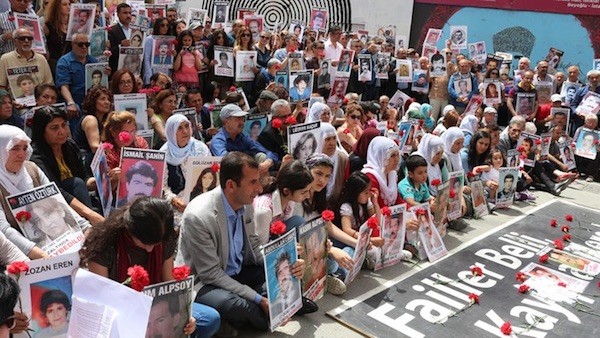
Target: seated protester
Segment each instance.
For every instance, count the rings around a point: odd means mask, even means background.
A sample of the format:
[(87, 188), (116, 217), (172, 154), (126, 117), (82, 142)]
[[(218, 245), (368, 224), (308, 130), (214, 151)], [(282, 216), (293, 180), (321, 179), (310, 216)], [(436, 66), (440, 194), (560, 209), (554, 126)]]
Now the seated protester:
[(102, 139), (107, 145), (101, 144), (105, 150), (109, 172), (109, 176), (114, 189), (116, 189), (117, 184), (121, 174), (120, 162), (121, 148), (126, 147), (145, 149), (149, 148), (145, 139), (136, 135), (137, 127), (135, 117), (132, 113), (125, 111), (120, 112), (113, 112), (109, 113), (103, 130)]
[(368, 127), (370, 128), (365, 128), (363, 133), (354, 145), (353, 150), (349, 155), (349, 167), (348, 174), (361, 170), (366, 162), (367, 158), (367, 152), (369, 145), (373, 138), (380, 136), (380, 132), (377, 128)]
[(502, 153), (505, 158), (507, 157), (507, 151), (511, 149), (516, 149), (516, 146), (521, 134), (525, 129), (526, 122), (524, 118), (520, 116), (513, 116), (509, 122), (508, 127), (500, 133), (500, 138), (497, 147)]
[[(260, 101), (263, 92), (268, 89), (266, 87), (271, 87), (271, 83), (274, 83), (276, 73), (280, 69), (281, 65), (281, 61), (274, 59), (270, 59), (267, 64), (267, 68), (260, 68), (260, 72), (256, 76), (254, 80), (254, 97), (258, 97)], [(277, 98), (273, 93), (274, 98), (270, 100), (276, 100)], [(260, 52), (257, 48), (257, 53), (260, 54)], [(264, 32), (260, 34), (265, 34)]]
[[(457, 127), (450, 127), (441, 137), (444, 143), (444, 157), (448, 172), (455, 172), (457, 171), (465, 173), (462, 165), (460, 151), (463, 145), (464, 139), (463, 131)], [(467, 227), (469, 225), (461, 218), (449, 222), (448, 228), (459, 231)], [(465, 194), (470, 194), (470, 187), (463, 183), (463, 195), (461, 196), (462, 216), (464, 216), (467, 212), (467, 205), (465, 201)]]
[(491, 149), (491, 137), (488, 132), (482, 130), (475, 132), (469, 143), (461, 149), (460, 154), (463, 168), (465, 173), (471, 172), (476, 175), (479, 166), (485, 166)]
[[(547, 157), (547, 160), (558, 169), (563, 172), (576, 172), (578, 169), (569, 170), (569, 166), (563, 162), (558, 144), (559, 140), (563, 136), (564, 132), (561, 126), (554, 126), (549, 129), (549, 131), (551, 134), (551, 140), (549, 148), (549, 153)], [(567, 152), (571, 150), (570, 148)]]
[(406, 159), (406, 166), (408, 174), (398, 184), (398, 189), (403, 199), (407, 204), (408, 207), (410, 207), (424, 203), (429, 202), (431, 206), (431, 210), (435, 210), (433, 208), (435, 198), (430, 195), (427, 182), (428, 174), (428, 163), (423, 157), (417, 154), (413, 154)]
[(440, 182), (448, 181), (448, 170), (444, 156), (444, 144), (442, 139), (438, 136), (431, 134), (424, 134), (417, 148), (417, 151), (412, 154), (415, 155), (419, 155), (427, 161), (427, 172), (429, 191), (431, 196), (437, 196), (437, 184), (431, 184), (432, 180), (437, 180)]
[[(191, 125), (187, 117), (182, 114), (175, 114), (167, 119), (166, 126), (167, 142), (159, 149), (166, 152), (167, 172), (167, 176), (165, 180), (167, 184), (163, 184), (163, 195), (176, 211), (180, 213), (184, 211), (186, 204), (183, 199), (183, 192), (186, 182), (186, 164), (189, 157), (200, 157), (211, 156), (209, 149), (204, 143), (192, 137)], [(178, 216), (176, 221), (179, 221)]]
[[(310, 171), (313, 178), (309, 193), (309, 197), (301, 203), (294, 203), (294, 215), (300, 216), (306, 219), (312, 219), (320, 216), (323, 211), (327, 210), (327, 204), (326, 199), (328, 183), (334, 167), (332, 160), (326, 155), (318, 153), (314, 153), (309, 155), (306, 161), (306, 166)], [(345, 274), (343, 269), (347, 270), (351, 269), (353, 263), (350, 255), (346, 252), (332, 249), (329, 253), (333, 259), (328, 261), (328, 272), (326, 286), (329, 293), (336, 295), (340, 295), (346, 292), (347, 288), (343, 281)], [(354, 248), (357, 244), (357, 239), (347, 234), (339, 227), (330, 222), (326, 222), (328, 237), (333, 239), (337, 248), (343, 248), (347, 246)]]
[[(212, 136), (218, 132), (218, 128), (212, 128), (211, 123), (210, 112), (208, 108), (204, 106), (203, 98), (200, 92), (197, 88), (193, 88), (187, 90), (183, 97), (183, 103), (186, 108), (195, 108), (196, 112), (196, 118), (198, 122), (198, 130), (193, 132), (194, 137), (207, 143), (211, 140)], [(196, 135), (201, 136), (202, 137), (196, 137)], [(197, 135), (199, 131), (200, 135)]]
[[(360, 228), (373, 214), (380, 219), (381, 213), (377, 200), (378, 196), (377, 190), (373, 189), (370, 179), (366, 174), (359, 172), (353, 172), (343, 186), (340, 198), (335, 210), (337, 217), (336, 222), (346, 234), (358, 241)], [(384, 243), (379, 226), (372, 230), (370, 241), (370, 247), (367, 252), (365, 265), (370, 270), (374, 269), (376, 263), (381, 254), (381, 248)], [(356, 247), (349, 247), (341, 246), (350, 256), (353, 256)]]
[(29, 259), (16, 245), (7, 239), (3, 232), (0, 232), (0, 266), (6, 266), (14, 262), (21, 261), (28, 261)]
[[(436, 125), (435, 126), (436, 121), (431, 117), (432, 107), (429, 103), (425, 103), (421, 105), (421, 111), (424, 119), (423, 126), (426, 132), (430, 132), (434, 129)], [(388, 125), (389, 127), (389, 122)]]
[(243, 111), (237, 104), (227, 104), (221, 110), (220, 117), (223, 122), (223, 126), (213, 138), (210, 145), (210, 150), (214, 156), (224, 156), (233, 151), (241, 151), (257, 158), (260, 163), (259, 167), (262, 175), (267, 175), (270, 167), (279, 160), (276, 154), (266, 149), (259, 143), (253, 140), (243, 133), (245, 118), (248, 113)]
[(83, 107), (84, 114), (81, 118), (75, 129), (75, 133), (72, 134), (73, 139), (81, 149), (86, 151), (84, 163), (89, 167), (93, 157), (101, 142), (101, 137), (106, 119), (111, 110), (112, 95), (109, 90), (101, 86), (97, 86), (89, 91), (84, 100)]
[(110, 89), (113, 95), (120, 94), (125, 94), (138, 93), (140, 88), (135, 80), (133, 72), (127, 69), (120, 69), (113, 73), (110, 84)]
[[(596, 154), (596, 158), (593, 160), (576, 155), (574, 155), (575, 161), (576, 161), (577, 169), (582, 175), (586, 175), (586, 182), (600, 181), (600, 156)], [(577, 142), (581, 133), (583, 128), (586, 128), (591, 130), (595, 130), (598, 125), (598, 119), (597, 115), (593, 114), (586, 114), (584, 121), (584, 125), (577, 128), (574, 135), (572, 142)], [(575, 152), (575, 147), (573, 143), (572, 143), (570, 148), (567, 148), (571, 151)], [(597, 150), (599, 146), (595, 145)]]
[(47, 84), (41, 84), (36, 86), (34, 91), (34, 95), (36, 100), (36, 104), (37, 106), (57, 104), (58, 91), (55, 86)]
[[(173, 211), (168, 202), (162, 199), (151, 197), (142, 197), (133, 202), (130, 206), (122, 207), (111, 214), (101, 227), (93, 228), (90, 232), (84, 244), (84, 249), (80, 251), (82, 267), (88, 266), (89, 271), (117, 282), (125, 281), (128, 277), (127, 272), (128, 268), (134, 265), (140, 265), (145, 268), (148, 273), (150, 284), (154, 284), (174, 280), (173, 273), (177, 236), (173, 223)], [(196, 329), (202, 337), (210, 337), (218, 331), (220, 321), (219, 314), (211, 307), (195, 302), (192, 306), (192, 316), (184, 328), (183, 333), (190, 336)]]
[(381, 136), (377, 136), (371, 142), (368, 147), (366, 163), (361, 171), (369, 177), (373, 188), (379, 192), (378, 203), (380, 207), (397, 205), (404, 202), (398, 192), (397, 184), (398, 182), (398, 171), (400, 163), (400, 156), (398, 147), (395, 142), (388, 138)]
[(6, 124), (14, 126), (23, 129), (24, 125), (23, 117), (22, 119), (13, 108), (13, 103), (11, 95), (6, 91), (0, 88), (0, 125)]
[[(488, 201), (490, 209), (493, 209), (496, 198), (497, 190), (499, 186), (499, 168), (507, 166), (506, 159), (501, 151), (497, 149), (495, 149), (490, 152), (488, 160), (488, 165), (484, 167), (481, 167), (482, 171), (481, 178), (483, 184), (488, 195)], [(516, 192), (519, 193), (525, 191), (528, 185), (531, 184), (532, 180), (528, 173), (524, 170), (521, 169), (519, 173), (519, 179), (518, 177)], [(525, 193), (527, 199), (531, 199), (528, 193)]]
[(329, 206), (336, 206), (344, 184), (345, 178), (351, 173), (347, 173), (348, 168), (348, 155), (345, 150), (341, 147), (335, 128), (330, 123), (322, 122), (320, 127), (321, 131), (322, 142), (320, 142), (318, 152), (322, 153), (328, 156), (333, 160), (334, 168), (327, 187), (327, 201)]
[(361, 126), (361, 122), (363, 115), (363, 111), (362, 107), (358, 104), (348, 104), (345, 109), (345, 115), (346, 119), (344, 123), (337, 129), (338, 136), (340, 140), (342, 145), (347, 152), (351, 151), (354, 145), (363, 133), (363, 130)]
[(489, 127), (493, 127), (497, 126), (497, 117), (498, 113), (496, 109), (490, 106), (488, 106), (483, 110), (483, 114), (481, 119), (479, 123), (479, 127), (482, 128)]
[[(269, 301), (264, 295), (266, 290), (264, 288), (265, 278), (263, 257), (258, 252), (260, 244), (257, 239), (254, 218), (253, 200), (261, 191), (259, 163), (251, 156), (240, 152), (231, 151), (222, 158), (220, 172), (220, 188), (216, 188), (193, 199), (184, 211), (180, 233), (178, 261), (182, 261), (191, 268), (191, 272), (198, 280), (195, 287), (198, 292), (195, 301), (215, 308), (219, 313), (223, 321), (237, 329), (250, 325), (257, 329), (264, 330), (269, 329)], [(304, 271), (304, 261), (300, 259), (292, 267), (292, 273), (298, 278), (302, 278)]]
[[(287, 118), (293, 115), (290, 104), (284, 99), (276, 99), (271, 106), (272, 115), (271, 122), (267, 124), (259, 136), (258, 141), (263, 147), (277, 154), (278, 158), (282, 161), (288, 155), (287, 132), (288, 123)], [(276, 129), (273, 125), (275, 120), (279, 120), (281, 123), (281, 127)], [(276, 162), (273, 169), (277, 169), (280, 165)]]
[(33, 118), (32, 132), (33, 136), (33, 153), (31, 159), (46, 175), (49, 180), (56, 183), (67, 203), (80, 215), (89, 220), (92, 224), (96, 225), (104, 221), (104, 217), (92, 210), (92, 202), (89, 191), (96, 191), (96, 183), (94, 178), (90, 176), (80, 157), (81, 151), (74, 141), (68, 138), (69, 134), (68, 122), (66, 112), (59, 108), (51, 106), (46, 106), (37, 110)]
[(322, 122), (329, 123), (331, 122), (331, 109), (326, 104), (319, 102), (314, 102), (309, 111), (308, 115), (305, 121), (305, 123), (320, 121)]
[(447, 105), (443, 110), (443, 114), (439, 121), (437, 125), (431, 133), (435, 135), (440, 136), (449, 128), (458, 126), (459, 120), (460, 120), (460, 116), (452, 105)]
[[(0, 125), (0, 204), (4, 212), (0, 212), (0, 231), (24, 253), (31, 259), (44, 258), (48, 258), (47, 254), (21, 233), (20, 228), (16, 220), (12, 214), (5, 198), (11, 195), (21, 193), (39, 186), (50, 183), (50, 181), (41, 169), (35, 163), (28, 161), (33, 151), (30, 144), (31, 140), (27, 136), (24, 131), (16, 127), (7, 125)], [(72, 214), (81, 230), (84, 231), (91, 226), (89, 222), (77, 214), (73, 209)]]
[[(21, 323), (15, 318), (17, 314), (24, 315), (20, 313), (17, 313), (13, 310), (17, 304), (18, 299), (19, 301), (20, 288), (15, 280), (4, 273), (0, 273), (0, 304), (3, 304), (0, 308), (0, 337), (10, 337), (10, 333), (19, 333), (25, 331), (28, 326), (29, 322)], [(25, 324), (25, 326), (20, 325), (18, 324)]]
[(478, 118), (474, 115), (465, 115), (461, 121), (459, 128), (463, 132), (464, 140), (463, 144), (465, 148), (470, 145), (470, 141), (473, 136), (477, 131), (479, 127), (479, 122)]
[(154, 142), (153, 149), (158, 149), (166, 142), (165, 125), (166, 120), (173, 114), (173, 112), (176, 108), (177, 97), (175, 91), (171, 89), (165, 89), (158, 92), (152, 101), (150, 106), (152, 109), (157, 121), (150, 120), (152, 127), (154, 130)]
[(272, 105), (275, 101), (279, 99), (272, 91), (264, 89), (260, 91), (260, 94), (257, 94), (258, 99), (255, 106), (248, 111), (249, 115), (262, 113), (265, 114), (269, 114), (272, 110)]
[[(307, 167), (300, 160), (294, 160), (284, 164), (279, 171), (275, 180), (266, 187), (261, 195), (255, 198), (253, 204), (255, 212), (254, 217), (254, 221), (257, 227), (257, 233), (260, 245), (264, 245), (268, 243), (270, 239), (270, 225), (277, 220), (285, 222), (288, 228), (291, 229), (288, 220), (292, 220), (294, 203), (301, 203), (309, 197), (311, 185), (313, 178)], [(304, 223), (304, 219), (298, 216), (295, 217), (303, 219), (300, 223)]]

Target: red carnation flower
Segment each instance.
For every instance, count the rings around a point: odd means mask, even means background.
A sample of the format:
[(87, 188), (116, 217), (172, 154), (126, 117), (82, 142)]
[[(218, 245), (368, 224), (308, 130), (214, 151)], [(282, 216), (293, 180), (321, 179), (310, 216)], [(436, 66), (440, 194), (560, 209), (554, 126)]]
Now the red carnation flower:
[(558, 223), (556, 219), (551, 219), (550, 224), (551, 227), (557, 227)]
[(270, 228), (270, 233), (275, 236), (279, 236), (285, 233), (286, 229), (286, 227), (285, 223), (279, 220), (272, 223), (272, 224)]
[(527, 278), (527, 275), (524, 273), (519, 271), (519, 272), (516, 273), (515, 278), (516, 280), (520, 282), (524, 282)]
[(516, 149), (520, 152), (523, 152), (524, 151), (524, 147), (522, 146), (520, 146)]
[(511, 324), (510, 322), (506, 322), (500, 327), (500, 331), (505, 335), (510, 335), (512, 333), (512, 329)]
[(481, 173), (482, 171), (482, 169), (478, 167), (478, 168), (475, 169), (476, 174), (477, 173)]
[(324, 221), (328, 222), (333, 221), (333, 220), (335, 216), (334, 212), (328, 209), (325, 209), (321, 214), (322, 217)]
[(236, 91), (236, 87), (234, 86), (230, 86), (229, 91), (231, 92)]
[(573, 215), (569, 214), (568, 214), (566, 215), (565, 216), (565, 220), (569, 222), (573, 221), (574, 217), (573, 219)]
[(521, 155), (518, 157), (522, 160), (525, 160), (527, 157), (525, 155)]
[(171, 41), (174, 46), (178, 45), (178, 43), (179, 43), (177, 39), (172, 39), (172, 41)]
[(479, 296), (477, 294), (473, 293), (470, 293), (472, 294), (468, 294), (470, 295), (468, 296), (472, 303), (473, 302), (475, 304), (479, 304)]
[(475, 266), (471, 268), (471, 272), (473, 276), (483, 276), (483, 272), (481, 268), (477, 266)]
[(293, 125), (297, 123), (297, 121), (295, 117), (291, 115), (286, 118), (285, 123), (289, 125)]
[(172, 269), (172, 274), (176, 281), (180, 281), (187, 278), (190, 274), (191, 272), (191, 268), (185, 265), (181, 265), (183, 266), (176, 267)]
[(452, 198), (452, 199), (456, 197), (456, 193), (454, 189), (450, 189), (449, 193), (449, 197)]
[(344, 129), (343, 133), (345, 134), (349, 134), (350, 132), (351, 131), (347, 128), (345, 129)]
[(600, 144), (599, 143), (599, 141), (597, 138), (596, 141), (595, 139), (593, 143), (596, 145)]
[(278, 118), (274, 118), (272, 121), (272, 127), (275, 129), (281, 129), (283, 126), (283, 122)]
[(541, 145), (542, 144), (542, 140), (540, 139), (536, 139), (535, 142), (536, 145)]
[(549, 258), (550, 257), (546, 254), (545, 254), (541, 256), (540, 255), (539, 262), (542, 263), (547, 263), (547, 262)]
[(523, 165), (522, 167), (521, 165), (519, 168), (520, 171), (523, 171), (524, 169)]
[(290, 49), (291, 54), (292, 53), (296, 51), (296, 48), (292, 46)]
[(475, 174), (472, 172), (468, 172), (467, 174), (467, 178), (471, 178), (475, 177)]
[(150, 89), (156, 93), (160, 92), (162, 90), (161, 87), (157, 86), (154, 86)]
[(523, 294), (527, 293), (530, 289), (531, 288), (527, 285), (524, 284), (520, 285), (518, 291)]
[(567, 225), (563, 225), (561, 229), (562, 232), (564, 232), (568, 233), (570, 231), (570, 227)]
[(123, 131), (119, 133), (118, 137), (120, 141), (120, 142), (125, 144), (130, 142), (132, 141), (132, 137), (130, 133), (126, 131)]
[(564, 243), (559, 239), (555, 239), (554, 242), (555, 248), (560, 249), (558, 250), (563, 250), (564, 248)]
[(33, 126), (33, 118), (27, 118), (26, 121), (26, 126), (31, 127)]
[(440, 185), (441, 184), (441, 180), (436, 178), (437, 179), (433, 179), (430, 183), (431, 185), (436, 187)]
[(559, 281), (558, 286), (566, 288), (567, 286), (567, 284), (563, 282), (560, 282)]
[(344, 98), (343, 101), (343, 105), (347, 105), (349, 102), (350, 101), (346, 98)]
[(213, 163), (211, 167), (211, 171), (215, 173), (219, 171), (220, 169), (220, 164), (218, 163)]
[(19, 275), (22, 272), (27, 272), (29, 269), (27, 263), (21, 261), (17, 261), (7, 266), (7, 271), (11, 274), (15, 275)]
[(405, 132), (406, 131), (402, 130), (399, 132), (399, 136), (402, 137), (404, 136)]
[(571, 148), (575, 148), (576, 147), (576, 143), (573, 142), (570, 144)]
[(8, 19), (9, 21), (13, 22), (15, 20), (14, 16), (9, 16)]
[(415, 212), (415, 213), (417, 216), (422, 215), (426, 215), (426, 210), (424, 209), (418, 208), (420, 209), (416, 209)]
[(377, 217), (373, 216), (372, 216), (368, 219), (367, 224), (367, 226), (371, 229), (377, 229), (379, 225), (379, 221)]
[(19, 211), (15, 216), (16, 219), (21, 222), (25, 222), (30, 220), (31, 219), (31, 215), (29, 212), (25, 211)]
[(572, 235), (568, 233), (566, 233), (562, 236), (562, 240), (565, 241), (571, 241), (572, 237)]
[(424, 120), (423, 119), (419, 119), (418, 121), (418, 125), (421, 126), (424, 124)]
[(391, 211), (389, 207), (388, 206), (384, 206), (381, 210), (382, 215), (387, 216), (391, 215)]
[(109, 151), (113, 149), (114, 148), (113, 144), (105, 142), (104, 143), (103, 142), (101, 146), (102, 148), (103, 149)]
[(134, 265), (133, 267), (129, 267), (127, 271), (128, 276), (130, 276), (126, 282), (128, 281), (128, 283), (134, 290), (138, 291), (142, 291), (145, 286), (149, 285), (149, 281), (150, 282), (148, 273), (142, 266), (138, 265)]
[(279, 70), (281, 68), (280, 64), (277, 64), (273, 67), (277, 70)]

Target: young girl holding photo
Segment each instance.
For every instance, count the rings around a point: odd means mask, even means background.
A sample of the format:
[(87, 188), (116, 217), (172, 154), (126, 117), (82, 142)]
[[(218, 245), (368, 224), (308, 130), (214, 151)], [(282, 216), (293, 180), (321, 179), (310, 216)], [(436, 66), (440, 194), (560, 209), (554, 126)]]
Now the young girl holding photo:
[[(488, 203), (495, 204), (496, 193), (499, 185), (499, 168), (506, 167), (506, 160), (502, 152), (497, 149), (491, 150), (488, 166), (481, 166), (479, 167), (482, 171), (481, 177), (483, 185), (488, 193)], [(522, 193), (527, 197), (531, 194), (526, 188), (532, 181), (531, 177), (524, 170), (520, 170), (520, 177), (517, 183), (517, 192)]]
[[(374, 215), (378, 218), (382, 215), (377, 201), (378, 195), (376, 189), (372, 189), (370, 180), (366, 174), (359, 172), (354, 172), (347, 180), (343, 188), (340, 199), (340, 206), (336, 210), (339, 221), (335, 224), (340, 224), (343, 231), (354, 238), (358, 239), (360, 226), (370, 217)], [(381, 248), (384, 244), (384, 240), (381, 236), (379, 227), (372, 230), (370, 243), (372, 247), (367, 251), (366, 264), (368, 269), (373, 269), (378, 258), (381, 254)]]

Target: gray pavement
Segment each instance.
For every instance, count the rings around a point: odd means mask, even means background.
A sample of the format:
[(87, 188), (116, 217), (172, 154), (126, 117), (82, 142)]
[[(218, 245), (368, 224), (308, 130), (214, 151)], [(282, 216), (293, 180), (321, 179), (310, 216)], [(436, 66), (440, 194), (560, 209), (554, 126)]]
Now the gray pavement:
[[(294, 317), (284, 326), (271, 333), (256, 332), (251, 330), (240, 332), (239, 337), (339, 337), (347, 338), (362, 337), (364, 336), (328, 316), (326, 312), (344, 305), (350, 306), (356, 303), (360, 297), (368, 293), (375, 293), (375, 288), (381, 288), (407, 277), (430, 264), (425, 262), (419, 264), (420, 268), (407, 263), (403, 263), (375, 272), (363, 270), (352, 284), (348, 285), (348, 290), (343, 296), (336, 296), (326, 293), (324, 297), (318, 301), (319, 311), (308, 315)], [(534, 190), (536, 201), (518, 202), (510, 209), (496, 211), (492, 214), (477, 220), (468, 220), (469, 226), (463, 232), (449, 231), (444, 240), (446, 246), (451, 253), (461, 249), (461, 245), (496, 228), (501, 225), (523, 215), (529, 211), (556, 198), (550, 194)], [(581, 179), (572, 183), (558, 198), (565, 201), (594, 209), (600, 210), (600, 183), (587, 183)], [(596, 223), (600, 223), (599, 218)]]

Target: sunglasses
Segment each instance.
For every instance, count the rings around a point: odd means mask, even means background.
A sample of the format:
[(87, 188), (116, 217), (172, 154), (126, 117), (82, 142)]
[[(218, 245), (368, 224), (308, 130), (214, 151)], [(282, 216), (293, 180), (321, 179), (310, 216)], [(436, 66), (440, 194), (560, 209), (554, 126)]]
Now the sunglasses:
[(77, 46), (81, 48), (82, 47), (90, 47), (91, 44), (88, 42), (79, 42), (75, 43)]
[(269, 39), (269, 37), (267, 36), (260, 36), (261, 39)]
[(21, 36), (17, 38), (18, 40), (23, 41), (32, 41), (33, 39), (33, 37), (29, 36)]
[(359, 115), (350, 115), (349, 117), (356, 120), (360, 119), (362, 117)]

